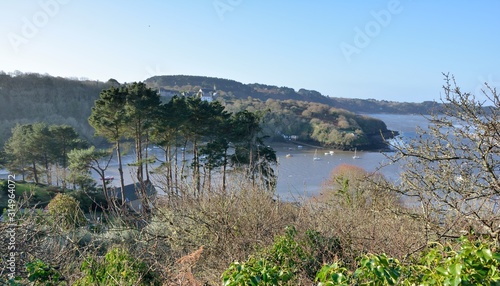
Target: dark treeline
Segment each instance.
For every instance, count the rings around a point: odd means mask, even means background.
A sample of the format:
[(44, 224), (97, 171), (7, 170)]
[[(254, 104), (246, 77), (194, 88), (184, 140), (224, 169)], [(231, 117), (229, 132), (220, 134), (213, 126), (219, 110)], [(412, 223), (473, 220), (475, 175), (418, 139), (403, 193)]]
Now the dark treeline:
[(2, 160), (6, 167), (14, 174), (19, 174), (23, 181), (29, 178), (33, 180), (36, 184), (43, 182), (48, 184), (61, 185), (65, 189), (67, 176), (66, 169), (69, 166), (68, 155), (72, 149), (86, 147), (86, 142), (80, 139), (74, 128), (68, 125), (48, 125), (44, 123), (37, 122), (32, 124), (17, 124), (12, 131), (12, 135), (5, 144)]
[(170, 76), (154, 76), (144, 81), (147, 85), (156, 89), (162, 88), (170, 91), (174, 93), (179, 92), (197, 92), (200, 88), (204, 90), (211, 90), (216, 89), (219, 95), (231, 99), (246, 99), (248, 96), (265, 101), (269, 99), (280, 100), (290, 100), (305, 101), (325, 104), (333, 107), (347, 110), (358, 113), (385, 113), (408, 114), (429, 114), (432, 112), (440, 111), (442, 107), (440, 103), (427, 101), (422, 103), (396, 102), (384, 100), (366, 99), (357, 99), (329, 96), (324, 95), (319, 92), (314, 90), (300, 89), (296, 91), (292, 88), (261, 84), (256, 83), (252, 84), (245, 84), (232, 80), (219, 78), (198, 76), (176, 75)]
[[(120, 186), (124, 187), (122, 155), (124, 142), (133, 142), (134, 148), (136, 173), (134, 178), (138, 182), (150, 181), (150, 163), (159, 159), (163, 163), (160, 172), (164, 181), (165, 192), (174, 195), (181, 195), (179, 185), (187, 180), (192, 184), (194, 195), (200, 195), (203, 189), (210, 188), (212, 172), (218, 168), (221, 172), (223, 190), (225, 187), (227, 167), (237, 168), (244, 165), (243, 171), (256, 183), (258, 175), (263, 175), (265, 183), (274, 186), (274, 179), (271, 164), (276, 162), (276, 156), (273, 150), (263, 145), (260, 124), (261, 118), (255, 113), (244, 111), (230, 113), (217, 101), (208, 102), (196, 97), (174, 96), (169, 102), (161, 103), (159, 95), (143, 83), (133, 83), (117, 88), (113, 87), (102, 91), (92, 110), (89, 121), (99, 135), (107, 139), (114, 147), (118, 161), (118, 170), (120, 174)], [(164, 158), (155, 158), (148, 154), (149, 147), (154, 145), (164, 150)], [(182, 155), (181, 162), (178, 162), (178, 154)], [(190, 155), (190, 161), (185, 157)]]
[[(171, 88), (171, 96), (177, 94), (194, 95), (201, 89), (215, 93), (215, 99), (223, 104), (233, 113), (248, 109), (253, 112), (260, 112), (263, 116), (263, 130), (266, 135), (276, 138), (283, 135), (296, 135), (305, 140), (312, 140), (324, 145), (345, 149), (350, 149), (355, 147), (367, 149), (381, 148), (380, 131), (386, 132), (385, 124), (357, 116), (350, 112), (341, 109), (346, 107), (342, 100), (326, 97), (317, 92), (302, 89), (297, 92), (290, 88), (269, 86), (260, 84), (245, 85), (235, 81), (205, 77), (183, 76), (160, 76), (146, 80), (146, 85), (156, 90), (161, 87)], [(102, 137), (94, 137), (94, 129), (88, 122), (92, 107), (102, 89), (121, 86), (116, 80), (111, 79), (106, 83), (95, 81), (72, 79), (36, 74), (25, 74), (17, 72), (9, 74), (0, 72), (0, 143), (4, 143), (12, 134), (12, 129), (17, 123), (26, 124), (37, 122), (72, 126), (82, 138), (94, 145), (104, 146)], [(377, 104), (371, 102), (370, 111), (375, 111)], [(170, 98), (160, 97), (165, 103)], [(340, 101), (337, 106), (332, 100)], [(358, 101), (353, 99), (352, 103)], [(402, 103), (398, 106), (406, 105)]]
[(392, 138), (396, 133), (387, 129), (386, 124), (381, 120), (366, 116), (359, 115), (343, 109), (335, 108), (324, 104), (313, 102), (290, 100), (278, 100), (270, 99), (263, 101), (252, 98), (245, 99), (221, 100), (230, 111), (245, 110), (263, 113), (263, 131), (273, 139), (278, 140), (295, 135), (298, 141), (308, 141), (312, 143), (344, 150), (356, 148), (365, 149), (377, 149), (387, 147), (383, 138)]
[(11, 129), (18, 123), (44, 122), (48, 124), (61, 124), (73, 126), (81, 136), (90, 141), (94, 140), (93, 135), (94, 131), (87, 121), (94, 102), (98, 97), (101, 90), (116, 84), (111, 81), (105, 83), (96, 81), (70, 79), (32, 73), (22, 73), (18, 72), (7, 74), (0, 71), (0, 143), (4, 143), (11, 135)]

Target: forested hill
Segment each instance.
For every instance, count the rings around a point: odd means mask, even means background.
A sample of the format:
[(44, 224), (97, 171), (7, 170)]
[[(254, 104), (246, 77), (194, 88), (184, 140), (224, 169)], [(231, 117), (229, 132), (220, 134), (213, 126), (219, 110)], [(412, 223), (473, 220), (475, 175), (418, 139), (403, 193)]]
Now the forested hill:
[[(38, 74), (17, 72), (8, 74), (0, 72), (0, 145), (11, 136), (11, 129), (18, 123), (44, 122), (48, 124), (66, 124), (72, 126), (86, 140), (95, 142), (94, 131), (88, 122), (92, 108), (101, 91), (110, 87), (121, 85), (115, 80), (111, 79), (106, 82), (64, 78)], [(153, 89), (160, 89), (168, 94), (195, 94), (200, 88), (209, 94), (215, 91), (222, 101), (228, 104), (246, 100), (250, 97), (266, 102), (266, 100), (288, 100), (321, 104), (335, 108), (335, 115), (339, 109), (345, 109), (350, 111), (367, 113), (390, 112), (400, 112), (425, 113), (427, 105), (421, 105), (364, 100), (335, 98), (324, 96), (318, 92), (303, 89), (296, 91), (290, 88), (258, 84), (245, 84), (232, 80), (195, 76), (156, 76), (145, 81)], [(305, 110), (311, 107), (304, 107)]]
[(201, 89), (206, 92), (216, 92), (220, 96), (228, 98), (241, 99), (246, 99), (250, 97), (256, 98), (266, 102), (267, 99), (282, 100), (294, 100), (320, 103), (358, 113), (388, 113), (411, 114), (428, 114), (433, 110), (437, 110), (441, 105), (430, 101), (419, 103), (396, 102), (383, 100), (367, 99), (356, 99), (337, 97), (330, 97), (313, 90), (300, 89), (296, 92), (293, 88), (275, 86), (262, 84), (244, 84), (233, 80), (210, 77), (181, 75), (155, 76), (148, 79), (145, 82), (150, 88), (161, 89), (171, 93), (179, 93), (183, 92), (192, 93), (196, 93)]
[(41, 121), (50, 124), (67, 124), (74, 127), (82, 137), (88, 140), (92, 139), (94, 131), (87, 121), (90, 115), (91, 109), (101, 90), (109, 87), (117, 82), (100, 82), (84, 80), (71, 79), (35, 74), (10, 74), (0, 73), (0, 143), (4, 143), (6, 139), (10, 137), (12, 128), (17, 123), (32, 123), (37, 121)]

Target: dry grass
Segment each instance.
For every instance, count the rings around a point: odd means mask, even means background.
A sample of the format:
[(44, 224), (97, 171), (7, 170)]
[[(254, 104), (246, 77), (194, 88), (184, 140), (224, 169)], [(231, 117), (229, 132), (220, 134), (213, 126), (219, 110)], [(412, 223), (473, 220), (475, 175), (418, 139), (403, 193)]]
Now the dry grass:
[[(300, 234), (310, 230), (317, 231), (324, 237), (338, 240), (341, 245), (334, 253), (325, 254), (326, 264), (334, 258), (354, 266), (355, 258), (365, 252), (386, 253), (390, 256), (401, 258), (424, 243), (422, 223), (402, 214), (407, 210), (403, 208), (397, 197), (388, 191), (380, 177), (374, 177), (361, 170), (349, 168), (334, 172), (330, 181), (325, 184), (322, 196), (308, 200), (293, 202), (276, 201), (273, 193), (254, 185), (243, 177), (233, 176), (224, 192), (220, 186), (212, 186), (209, 193), (200, 196), (164, 197), (158, 200), (151, 214), (151, 219), (143, 229), (126, 223), (127, 219), (119, 218), (109, 218), (110, 224), (99, 232), (93, 232), (85, 228), (68, 231), (52, 226), (44, 216), (32, 215), (19, 221), (18, 242), (24, 258), (19, 260), (19, 269), (23, 268), (25, 263), (37, 257), (56, 267), (63, 275), (69, 284), (79, 277), (79, 267), (86, 256), (98, 257), (104, 255), (111, 245), (119, 245), (126, 249), (134, 256), (146, 262), (152, 271), (160, 275), (164, 285), (220, 285), (222, 272), (234, 261), (246, 261), (249, 256), (273, 244), (275, 237), (283, 234), (286, 226), (294, 226)], [(347, 187), (342, 191), (345, 177), (349, 179)], [(189, 195), (193, 190), (186, 189), (182, 192)], [(1, 253), (3, 259), (7, 254)]]

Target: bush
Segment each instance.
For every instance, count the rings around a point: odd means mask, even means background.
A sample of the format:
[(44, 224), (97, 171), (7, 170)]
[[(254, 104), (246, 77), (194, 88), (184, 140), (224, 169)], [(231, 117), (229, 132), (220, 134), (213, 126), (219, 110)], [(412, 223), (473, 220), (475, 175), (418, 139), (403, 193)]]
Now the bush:
[(26, 269), (28, 273), (28, 279), (30, 282), (34, 282), (34, 285), (58, 285), (61, 280), (61, 274), (52, 267), (46, 263), (39, 259), (38, 259), (26, 264)]
[(263, 250), (258, 252), (243, 263), (235, 262), (224, 272), (222, 277), (224, 285), (287, 285), (293, 282), (293, 285), (304, 284), (299, 282), (309, 283), (313, 280), (318, 269), (324, 261), (332, 261), (336, 251), (340, 249), (337, 240), (323, 237), (320, 233), (313, 231), (307, 231), (303, 237), (298, 237), (298, 233), (294, 227), (287, 227), (284, 235), (277, 236), (273, 245)]
[(76, 281), (73, 285), (77, 286), (98, 285), (160, 285), (156, 275), (149, 270), (147, 265), (142, 261), (133, 256), (125, 249), (116, 246), (106, 253), (104, 260), (100, 261), (88, 256), (81, 266), (81, 270), (84, 274), (84, 276)]
[(435, 242), (417, 258), (407, 264), (403, 264), (396, 259), (388, 257), (384, 254), (377, 255), (371, 254), (363, 256), (360, 260), (358, 268), (354, 272), (350, 272), (337, 263), (326, 265), (317, 273), (316, 280), (321, 285), (500, 285), (500, 252), (492, 250), (494, 246), (480, 241), (473, 242), (461, 237), (456, 251), (451, 245), (444, 246)]
[(48, 211), (54, 221), (55, 224), (60, 226), (65, 229), (69, 229), (80, 226), (84, 225), (86, 221), (82, 211), (79, 206), (79, 202), (72, 197), (68, 195), (64, 194), (57, 194), (50, 202), (48, 205)]

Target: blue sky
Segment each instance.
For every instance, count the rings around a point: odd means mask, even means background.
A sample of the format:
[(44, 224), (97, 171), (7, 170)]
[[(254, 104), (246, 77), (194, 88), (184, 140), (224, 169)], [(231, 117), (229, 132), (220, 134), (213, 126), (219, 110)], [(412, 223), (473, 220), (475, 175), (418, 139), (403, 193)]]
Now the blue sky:
[(141, 81), (155, 75), (200, 75), (232, 79), (245, 83), (258, 83), (316, 90), (328, 96), (417, 102), (441, 99), (443, 80), (442, 71), (454, 74), (461, 89), (478, 94), (484, 81), (500, 88), (500, 33), (500, 1), (436, 1), (394, 0), (348, 1), (321, 0), (313, 1), (213, 0), (113, 1), (39, 0), (35, 1), (1, 0), (0, 5), (0, 70), (45, 73), (55, 76), (80, 77), (105, 81), (112, 77), (121, 82)]

